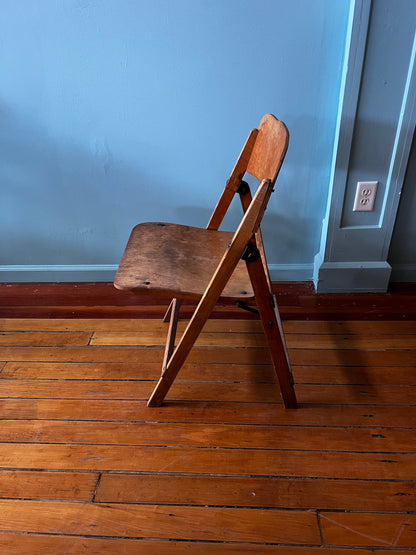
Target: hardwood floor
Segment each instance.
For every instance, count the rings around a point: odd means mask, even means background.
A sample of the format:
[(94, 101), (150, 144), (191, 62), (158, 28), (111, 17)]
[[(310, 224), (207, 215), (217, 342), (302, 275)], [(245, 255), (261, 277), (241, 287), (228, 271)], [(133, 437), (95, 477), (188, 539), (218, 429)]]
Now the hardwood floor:
[(162, 306), (151, 301), (134, 308), (130, 298), (102, 300), (108, 284), (0, 285), (0, 553), (7, 555), (38, 554), (149, 554), (278, 553), (284, 555), (350, 555), (408, 553), (416, 550), (416, 444), (415, 440), (416, 288), (397, 287), (386, 295), (316, 296), (306, 284), (277, 285), (285, 332), (300, 405), (299, 410), (284, 410), (257, 318), (251, 314), (226, 306), (217, 308), (162, 407), (149, 409), (145, 403), (159, 374), (167, 325), (161, 322)]

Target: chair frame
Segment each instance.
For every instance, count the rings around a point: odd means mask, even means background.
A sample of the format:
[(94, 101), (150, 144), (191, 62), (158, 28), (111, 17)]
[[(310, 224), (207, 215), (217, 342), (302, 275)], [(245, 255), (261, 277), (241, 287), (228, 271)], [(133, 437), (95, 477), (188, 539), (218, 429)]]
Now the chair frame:
[(242, 180), (246, 171), (257, 177), (258, 169), (262, 164), (262, 159), (257, 160), (259, 149), (255, 149), (262, 127), (266, 128), (274, 116), (266, 114), (258, 128), (251, 131), (208, 223), (207, 229), (218, 230), (235, 194), (239, 194), (244, 214), (242, 220), (209, 283), (176, 347), (175, 342), (181, 301), (178, 297), (173, 299), (163, 320), (169, 324), (161, 376), (148, 402), (149, 407), (160, 406), (217, 302), (224, 288), (241, 258), (245, 260), (248, 272), (273, 364), (279, 384), (283, 401), (286, 408), (298, 408), (290, 364), (279, 313), (268, 270), (260, 228), (261, 221), (287, 149), (288, 141), (287, 129), (282, 122), (278, 122), (281, 127), (280, 152), (275, 153), (279, 157), (272, 176), (262, 180), (253, 199), (247, 183)]

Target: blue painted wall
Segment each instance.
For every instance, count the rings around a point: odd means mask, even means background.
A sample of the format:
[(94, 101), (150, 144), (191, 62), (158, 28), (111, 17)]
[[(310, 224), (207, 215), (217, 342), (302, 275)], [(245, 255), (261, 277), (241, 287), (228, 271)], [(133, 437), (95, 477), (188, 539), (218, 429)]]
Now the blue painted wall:
[[(326, 202), (349, 6), (349, 0), (47, 0), (2, 0), (0, 24), (0, 190), (0, 280), (70, 279), (76, 281), (83, 273), (67, 275), (47, 271), (56, 266), (117, 265), (131, 227), (140, 221), (157, 219), (204, 226), (250, 128), (256, 126), (262, 115), (270, 111), (288, 124), (292, 138), (276, 194), (272, 198), (263, 224), (273, 279), (311, 279), (313, 257), (318, 249)], [(44, 275), (32, 271), (37, 265), (46, 270)], [(99, 271), (87, 277), (100, 280)]]

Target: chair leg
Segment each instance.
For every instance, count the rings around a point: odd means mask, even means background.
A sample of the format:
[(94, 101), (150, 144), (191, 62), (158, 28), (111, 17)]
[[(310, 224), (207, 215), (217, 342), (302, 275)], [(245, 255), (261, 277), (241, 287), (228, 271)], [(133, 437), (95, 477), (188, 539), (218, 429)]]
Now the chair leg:
[(249, 273), (255, 296), (257, 305), (259, 311), (274, 367), (279, 383), (284, 404), (286, 408), (297, 408), (297, 402), (293, 383), (293, 379), (281, 322), (275, 297), (269, 287), (267, 278), (262, 259), (258, 258), (256, 261), (248, 262), (247, 267)]
[(147, 404), (150, 407), (160, 406), (188, 355), (213, 309), (220, 294), (214, 291), (205, 294), (196, 308), (188, 325), (183, 333), (179, 342), (163, 369), (163, 373), (156, 386)]
[(165, 323), (169, 322), (173, 307), (175, 299), (172, 299), (172, 300), (164, 316), (162, 321)]
[(169, 327), (167, 337), (166, 344), (162, 366), (162, 373), (164, 372), (167, 365), (174, 349), (176, 335), (177, 329), (177, 325), (179, 317), (179, 312), (181, 301), (175, 298), (172, 301), (167, 311), (163, 320), (165, 322), (169, 321)]

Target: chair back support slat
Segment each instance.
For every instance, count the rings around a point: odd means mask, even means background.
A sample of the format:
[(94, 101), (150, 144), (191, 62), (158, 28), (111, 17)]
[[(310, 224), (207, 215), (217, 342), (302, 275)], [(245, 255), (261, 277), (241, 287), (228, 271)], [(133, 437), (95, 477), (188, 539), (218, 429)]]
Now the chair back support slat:
[(258, 129), (252, 129), (239, 156), (227, 182), (219, 200), (213, 212), (206, 229), (218, 230), (240, 183), (246, 171), (249, 160), (255, 144), (258, 133)]

